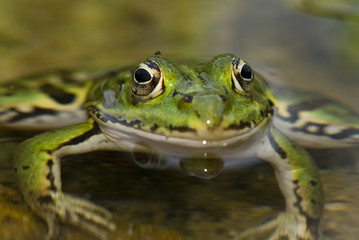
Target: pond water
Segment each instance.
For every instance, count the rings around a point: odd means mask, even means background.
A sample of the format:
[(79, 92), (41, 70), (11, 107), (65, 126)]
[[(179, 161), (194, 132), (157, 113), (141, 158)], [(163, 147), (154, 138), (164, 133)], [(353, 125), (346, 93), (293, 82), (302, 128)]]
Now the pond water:
[[(356, 1), (298, 1), (262, 0), (240, 1), (233, 0), (215, 1), (202, 0), (166, 1), (162, 0), (140, 1), (55, 0), (50, 2), (41, 0), (0, 0), (0, 81), (10, 81), (20, 76), (56, 69), (104, 69), (146, 58), (159, 49), (164, 56), (190, 58), (211, 56), (228, 52), (244, 59), (270, 79), (278, 83), (308, 90), (314, 90), (350, 105), (355, 111), (359, 112), (359, 101), (357, 95), (359, 87), (359, 25)], [(226, 171), (210, 181), (187, 176), (178, 171), (145, 170), (136, 166), (128, 154), (99, 152), (95, 154), (68, 157), (62, 167), (64, 191), (85, 197), (111, 210), (122, 227), (119, 231), (123, 239), (138, 239), (143, 235), (152, 236), (148, 239), (232, 239), (235, 235), (284, 208), (284, 203), (271, 168), (264, 162), (252, 167)], [(359, 233), (359, 173), (358, 166), (359, 148), (339, 150), (310, 150), (320, 169), (327, 202), (324, 215), (324, 239), (356, 239)], [(7, 211), (0, 212), (0, 239), (40, 239), (46, 232), (46, 225), (28, 210), (15, 190), (16, 186), (11, 167), (11, 151), (19, 139), (7, 138), (0, 142), (1, 159), (0, 174), (0, 207)], [(59, 239), (79, 239), (91, 237), (68, 226), (64, 226)], [(21, 138), (29, 133), (3, 131), (0, 136), (15, 136)], [(135, 235), (125, 235), (131, 225)]]

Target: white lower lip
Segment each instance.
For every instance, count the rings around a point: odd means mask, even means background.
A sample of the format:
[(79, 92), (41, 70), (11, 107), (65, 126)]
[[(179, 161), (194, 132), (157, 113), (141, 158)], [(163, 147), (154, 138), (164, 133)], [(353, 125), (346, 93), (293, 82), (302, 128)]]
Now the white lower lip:
[(121, 125), (108, 122), (106, 123), (99, 122), (101, 128), (106, 137), (116, 144), (121, 149), (125, 151), (144, 151), (142, 152), (154, 151), (158, 153), (165, 154), (187, 156), (192, 156), (195, 154), (201, 154), (205, 152), (212, 153), (229, 154), (237, 157), (247, 150), (251, 148), (254, 143), (258, 141), (262, 134), (261, 130), (267, 121), (263, 121), (253, 129), (244, 129), (240, 131), (234, 130), (226, 131), (225, 135), (215, 140), (201, 139), (196, 139), (194, 133), (178, 133), (172, 136), (168, 136), (160, 135), (131, 128)]

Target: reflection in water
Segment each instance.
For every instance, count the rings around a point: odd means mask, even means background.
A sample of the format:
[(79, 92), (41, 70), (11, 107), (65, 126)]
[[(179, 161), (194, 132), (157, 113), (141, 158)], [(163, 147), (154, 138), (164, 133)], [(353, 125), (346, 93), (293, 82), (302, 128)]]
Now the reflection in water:
[(182, 173), (187, 175), (194, 176), (200, 179), (204, 179), (208, 180), (213, 178), (217, 176), (224, 168), (231, 169), (237, 169), (240, 167), (251, 165), (255, 165), (259, 159), (254, 158), (242, 159), (231, 159), (225, 160), (218, 156), (212, 153), (204, 153), (200, 155), (196, 155), (188, 157), (184, 157), (165, 155), (158, 154), (153, 151), (149, 153), (143, 152), (132, 152), (131, 157), (135, 164), (145, 169), (164, 169), (168, 168), (175, 169), (180, 169)]
[(154, 152), (147, 153), (145, 152), (132, 152), (131, 155), (132, 158), (135, 163), (142, 168), (147, 169), (162, 169), (167, 167), (168, 166), (168, 162), (162, 155), (154, 153)]
[(222, 170), (224, 166), (224, 162), (223, 159), (213, 154), (210, 154), (204, 153), (203, 156), (195, 156), (187, 158), (184, 158), (180, 159), (180, 168), (184, 174), (195, 176), (201, 179), (205, 179), (208, 180), (212, 178), (217, 176)]

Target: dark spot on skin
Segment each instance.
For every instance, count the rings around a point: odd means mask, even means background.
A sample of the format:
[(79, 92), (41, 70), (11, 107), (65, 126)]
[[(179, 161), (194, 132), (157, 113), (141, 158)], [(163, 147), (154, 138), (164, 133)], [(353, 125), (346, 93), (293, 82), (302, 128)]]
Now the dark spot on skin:
[(69, 104), (73, 102), (75, 98), (75, 96), (74, 94), (65, 92), (64, 90), (55, 86), (51, 84), (46, 84), (41, 86), (40, 85), (40, 89), (49, 96), (57, 102), (61, 104)]
[(51, 168), (53, 165), (53, 160), (50, 159), (47, 163), (47, 166)]
[(226, 129), (230, 130), (229, 129), (239, 130), (243, 129), (247, 127), (249, 128), (251, 127), (251, 123), (250, 122), (246, 122), (240, 121), (240, 123), (238, 124), (233, 124), (229, 125)]
[(228, 100), (228, 97), (224, 95), (219, 95), (219, 96), (222, 100), (224, 102)]
[(22, 169), (25, 170), (29, 169), (31, 167), (29, 166), (25, 165), (27, 166), (22, 166)]
[(151, 130), (151, 132), (155, 132), (158, 128), (159, 126), (156, 124), (155, 124), (150, 128)]
[(71, 145), (76, 145), (85, 141), (91, 137), (93, 136), (101, 133), (101, 131), (97, 123), (95, 122), (92, 128), (86, 132), (85, 132), (81, 135), (77, 136), (66, 142), (60, 145), (57, 149), (58, 149), (64, 146)]
[(251, 123), (249, 122), (245, 122), (241, 121), (239, 126), (242, 130), (242, 128), (247, 128), (245, 127), (250, 128), (251, 127)]
[(274, 103), (270, 100), (268, 100), (268, 102), (271, 108), (275, 107), (274, 106)]
[[(333, 139), (339, 140), (349, 138), (353, 135), (359, 134), (359, 129), (355, 128), (347, 128), (337, 133), (330, 134), (325, 132), (324, 130), (327, 125), (325, 124), (314, 123), (308, 122), (303, 126), (299, 128), (293, 127), (294, 128), (290, 128), (294, 131), (300, 132), (304, 132), (309, 135), (320, 136), (324, 136), (329, 137)], [(311, 127), (314, 127), (318, 129), (318, 130), (314, 132), (309, 130), (313, 128)]]
[[(301, 205), (301, 203), (303, 200), (303, 198), (298, 194), (299, 188), (300, 190), (299, 182), (298, 180), (294, 180), (293, 183), (295, 186), (294, 190), (293, 191), (295, 195), (297, 200), (294, 204), (294, 206), (298, 208), (301, 215), (305, 217), (306, 219), (306, 225), (309, 232), (316, 238), (319, 236), (319, 229), (320, 221), (320, 217), (316, 218), (310, 217), (303, 209)], [(314, 199), (310, 199), (313, 204), (317, 204), (317, 203)]]
[(238, 69), (240, 60), (238, 58), (234, 58), (236, 59), (233, 59), (232, 64), (236, 69)]
[(181, 93), (176, 90), (175, 89), (172, 95), (172, 97), (174, 97), (179, 94), (182, 95)]
[(156, 62), (154, 61), (150, 61), (143, 63), (146, 64), (149, 68), (154, 69), (155, 69), (159, 72), (161, 72), (160, 68)]
[(47, 165), (49, 168), (49, 172), (46, 177), (47, 181), (48, 179), (50, 183), (50, 187), (48, 189), (53, 191), (57, 191), (57, 187), (55, 185), (54, 181), (54, 177), (52, 173), (53, 160), (51, 158), (49, 161), (48, 159)]
[(310, 183), (313, 187), (317, 185), (317, 181), (313, 180), (311, 180)]
[(51, 184), (49, 188), (48, 189), (55, 192), (57, 191), (57, 187), (56, 189), (55, 185)]
[[(99, 119), (104, 122), (108, 122), (117, 123), (126, 126), (138, 129), (142, 129), (141, 126), (141, 122), (140, 120), (130, 121), (124, 120), (120, 120), (121, 117), (117, 117), (104, 113), (100, 113), (96, 108), (92, 107), (90, 109), (90, 106), (87, 110), (89, 111)], [(94, 125), (93, 131), (90, 130), (89, 132), (77, 137), (82, 139), (88, 135), (89, 136), (85, 139), (94, 135), (101, 133), (101, 131), (98, 126), (96, 122)]]
[[(299, 117), (298, 118), (298, 113), (304, 111), (310, 111), (318, 108), (327, 106), (334, 105), (341, 107), (345, 110), (347, 108), (339, 104), (331, 99), (323, 97), (320, 98), (314, 99), (310, 99), (306, 101), (301, 102), (297, 104), (292, 105), (286, 110), (290, 113), (290, 117), (286, 117), (278, 115), (278, 117), (287, 121), (292, 122), (296, 122)], [(359, 116), (355, 113), (353, 112), (349, 114), (353, 114), (355, 116)]]
[(287, 155), (285, 151), (279, 146), (274, 137), (272, 134), (272, 129), (270, 129), (267, 131), (267, 135), (270, 143), (273, 149), (279, 154), (282, 159), (286, 159), (287, 157)]
[(194, 112), (198, 118), (201, 118), (200, 113), (199, 115), (198, 111), (194, 110)]
[(15, 173), (17, 173), (17, 168), (14, 168)]
[(174, 126), (170, 125), (169, 128), (170, 131), (174, 131), (185, 132), (196, 132), (196, 130), (194, 129), (188, 128), (190, 127), (180, 126)]
[(104, 122), (120, 123), (120, 120), (116, 117), (112, 115), (107, 114), (103, 114), (101, 115), (98, 111), (97, 116), (97, 118)]
[(35, 107), (32, 112), (26, 113), (18, 112), (18, 111), (14, 109), (10, 109), (9, 111), (12, 111), (17, 112), (17, 115), (10, 119), (9, 120), (8, 122), (11, 123), (19, 122), (20, 121), (29, 118), (35, 118), (38, 116), (45, 115), (49, 115), (54, 116), (59, 112), (50, 109), (46, 109)]
[(46, 178), (51, 182), (55, 181), (54, 180), (54, 177), (52, 173), (48, 173), (50, 174), (47, 174)]
[(125, 120), (121, 120), (123, 121), (117, 121), (121, 124), (125, 126), (132, 127), (132, 128), (141, 129), (141, 121), (139, 120), (132, 121), (128, 122)]
[(54, 201), (50, 195), (45, 195), (47, 196), (42, 196), (38, 198), (38, 202), (42, 205), (43, 204), (53, 204), (54, 202)]

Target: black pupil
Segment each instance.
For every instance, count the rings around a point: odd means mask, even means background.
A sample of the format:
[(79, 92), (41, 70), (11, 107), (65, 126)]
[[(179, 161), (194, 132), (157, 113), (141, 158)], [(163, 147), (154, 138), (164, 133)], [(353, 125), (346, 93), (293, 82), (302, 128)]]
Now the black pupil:
[(136, 70), (135, 74), (135, 78), (138, 83), (143, 83), (148, 81), (151, 80), (152, 76), (151, 75), (147, 70), (140, 68)]
[(244, 64), (241, 70), (241, 74), (242, 78), (251, 79), (252, 77), (252, 72), (250, 68), (246, 63), (245, 66)]

